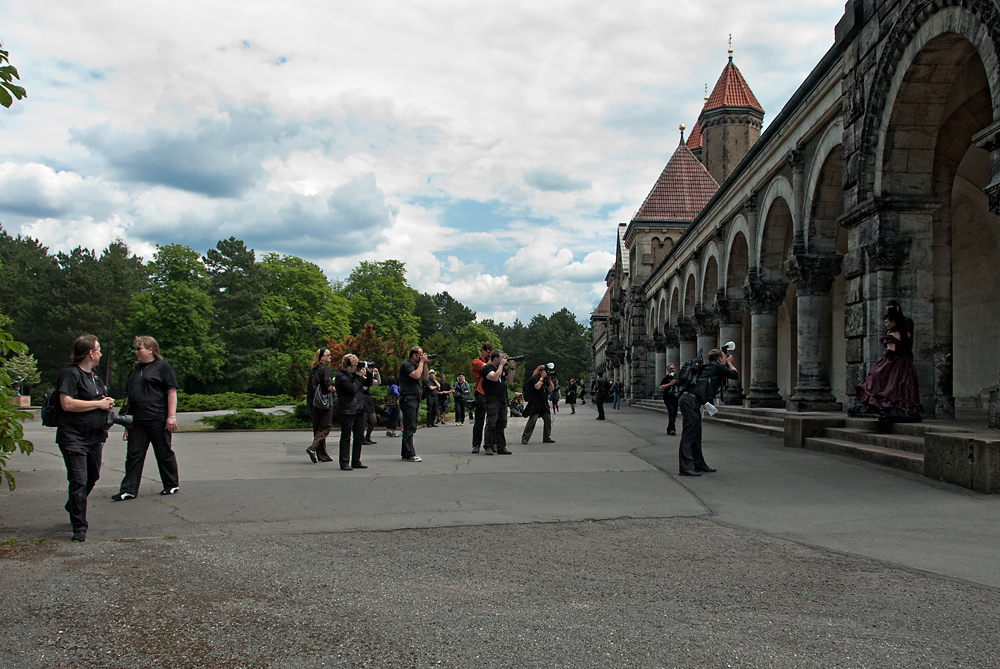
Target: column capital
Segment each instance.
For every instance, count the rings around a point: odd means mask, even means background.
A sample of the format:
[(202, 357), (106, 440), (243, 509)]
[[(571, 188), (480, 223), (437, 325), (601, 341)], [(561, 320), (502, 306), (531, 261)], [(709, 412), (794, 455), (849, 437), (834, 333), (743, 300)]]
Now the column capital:
[(714, 310), (710, 307), (702, 306), (696, 307), (694, 318), (696, 326), (697, 335), (707, 336), (717, 334), (718, 324)]
[(796, 285), (797, 294), (806, 295), (824, 295), (829, 293), (834, 279), (841, 271), (843, 256), (837, 255), (825, 255), (790, 252), (785, 265), (787, 275)]
[(680, 341), (695, 341), (697, 334), (693, 320), (687, 317), (683, 317), (679, 319), (678, 318), (677, 329)]
[(796, 148), (789, 151), (786, 156), (786, 163), (795, 171), (802, 171), (804, 168), (805, 161), (804, 157), (805, 153), (803, 149), (797, 146)]
[(717, 297), (715, 304), (715, 311), (721, 326), (734, 325), (741, 325), (743, 317), (747, 310), (747, 304), (745, 300), (728, 299), (721, 297)]
[(988, 202), (989, 210), (996, 215), (1000, 215), (1000, 182), (995, 182), (987, 186), (984, 190), (988, 198)]
[(743, 206), (745, 210), (749, 213), (756, 213), (758, 209), (758, 200), (756, 192), (750, 194), (744, 199)]
[(665, 348), (675, 348), (679, 346), (680, 339), (677, 327), (667, 327), (663, 335)]
[(779, 281), (748, 281), (744, 286), (744, 296), (752, 312), (756, 314), (775, 313), (785, 297), (787, 289), (787, 282)]
[(899, 268), (906, 256), (909, 249), (909, 240), (895, 236), (889, 237), (882, 237), (867, 246), (865, 250), (870, 263), (875, 270), (895, 270)]

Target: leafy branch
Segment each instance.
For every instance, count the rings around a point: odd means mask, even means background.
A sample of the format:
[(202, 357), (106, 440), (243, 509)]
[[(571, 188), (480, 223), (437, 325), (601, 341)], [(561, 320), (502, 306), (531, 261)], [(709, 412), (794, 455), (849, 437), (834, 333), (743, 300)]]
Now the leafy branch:
[(16, 80), (20, 81), (20, 77), (15, 67), (9, 64), (8, 51), (4, 50), (0, 47), (0, 104), (9, 109), (13, 103), (14, 99), (21, 100), (27, 96), (26, 90), (22, 87), (13, 83)]

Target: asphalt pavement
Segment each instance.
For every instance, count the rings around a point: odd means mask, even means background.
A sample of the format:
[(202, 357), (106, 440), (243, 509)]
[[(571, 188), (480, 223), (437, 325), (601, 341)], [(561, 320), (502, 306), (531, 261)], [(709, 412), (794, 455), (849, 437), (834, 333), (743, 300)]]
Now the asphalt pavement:
[(180, 494), (163, 497), (151, 452), (138, 499), (111, 503), (121, 477), (125, 445), (116, 426), (106, 446), (101, 480), (90, 497), (88, 542), (72, 545), (65, 504), (65, 471), (50, 428), (27, 424), (36, 452), (13, 457), (18, 489), (0, 492), (0, 540), (18, 538), (0, 554), (0, 593), (6, 597), (0, 667), (236, 666), (241, 667), (383, 666), (530, 667), (829, 667), (1000, 666), (1000, 499), (855, 460), (784, 447), (780, 440), (705, 423), (705, 458), (719, 472), (695, 478), (677, 477), (677, 437), (666, 437), (664, 416), (632, 408), (607, 409), (608, 421), (597, 421), (590, 403), (554, 416), (553, 444), (541, 444), (541, 423), (527, 446), (519, 442), (524, 419), (512, 419), (506, 433), (513, 456), (471, 454), (471, 424), (421, 428), (414, 441), (423, 463), (401, 462), (398, 439), (377, 431), (362, 457), (369, 469), (344, 472), (335, 463), (312, 464), (306, 456), (307, 432), (183, 432), (174, 437), (181, 478)]

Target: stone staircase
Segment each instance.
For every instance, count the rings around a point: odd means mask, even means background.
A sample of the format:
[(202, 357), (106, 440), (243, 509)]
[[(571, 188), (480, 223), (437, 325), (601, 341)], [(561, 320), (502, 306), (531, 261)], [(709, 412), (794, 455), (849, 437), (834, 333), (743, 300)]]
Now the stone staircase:
[[(947, 460), (961, 460), (964, 446), (955, 442), (967, 436), (969, 443), (983, 440), (982, 431), (959, 426), (947, 421), (910, 424), (883, 424), (874, 419), (849, 418), (846, 413), (794, 412), (783, 409), (752, 409), (734, 406), (720, 406), (716, 416), (705, 418), (706, 424), (723, 425), (783, 439), (786, 446), (807, 448), (819, 452), (845, 456), (922, 475), (930, 476), (975, 489), (987, 486), (996, 489), (997, 483), (966, 484), (964, 472), (955, 481), (955, 475), (947, 470), (961, 469), (961, 463), (951, 463)], [(925, 453), (929, 443), (939, 444), (947, 441), (953, 443), (953, 454), (935, 451), (936, 459), (929, 468), (925, 462)], [(643, 400), (632, 404), (639, 408), (667, 413), (661, 401)], [(987, 435), (984, 440), (995, 442), (997, 437)]]

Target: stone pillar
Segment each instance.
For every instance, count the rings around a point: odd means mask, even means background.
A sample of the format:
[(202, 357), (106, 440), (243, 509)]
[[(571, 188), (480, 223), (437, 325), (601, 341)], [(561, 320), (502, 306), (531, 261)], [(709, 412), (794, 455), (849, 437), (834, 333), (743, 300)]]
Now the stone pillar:
[(695, 321), (697, 333), (697, 349), (702, 350), (704, 358), (707, 363), (707, 356), (711, 350), (718, 347), (718, 322), (715, 316), (714, 310), (708, 307), (701, 306), (695, 309)]
[(677, 328), (673, 327), (668, 327), (665, 334), (665, 365), (673, 364), (678, 372), (680, 368), (680, 359), (679, 336)]
[(804, 152), (801, 148), (797, 147), (786, 154), (786, 161), (792, 172), (792, 200), (790, 207), (793, 220), (793, 248), (805, 248), (805, 217), (802, 211), (804, 198), (805, 181), (804, 176)]
[[(730, 300), (723, 297), (724, 293), (720, 291), (715, 304), (715, 309), (719, 319), (719, 334), (720, 346), (730, 341), (736, 343), (736, 348), (733, 352), (733, 363), (737, 370), (742, 370), (742, 358), (744, 354), (742, 350), (742, 321), (746, 308), (746, 303), (741, 300)], [(722, 403), (726, 405), (742, 405), (744, 400), (743, 381), (741, 379), (728, 381), (726, 388), (722, 391)]]
[(679, 346), (680, 366), (693, 359), (697, 353), (696, 332), (694, 322), (688, 318), (681, 318), (678, 322)]
[(653, 378), (651, 382), (652, 390), (651, 394), (654, 399), (658, 399), (662, 398), (662, 393), (659, 388), (659, 382), (665, 375), (666, 360), (665, 341), (665, 336), (657, 329), (653, 334), (654, 363)]
[(797, 376), (795, 393), (788, 402), (788, 409), (796, 411), (842, 411), (841, 403), (836, 401), (831, 391), (830, 372), (832, 341), (831, 297), (830, 290), (834, 279), (841, 271), (842, 257), (833, 255), (812, 255), (804, 253), (793, 253), (786, 264), (786, 274), (796, 283), (797, 317)]
[(787, 283), (779, 281), (748, 280), (744, 289), (745, 297), (751, 310), (751, 379), (750, 390), (743, 405), (752, 408), (781, 408), (785, 406), (777, 387), (777, 311), (785, 296)]
[[(980, 148), (988, 151), (990, 156), (991, 182), (984, 190), (988, 198), (989, 210), (1000, 217), (1000, 121), (997, 121), (973, 137), (972, 141)], [(992, 389), (989, 396), (988, 426), (992, 429), (1000, 430), (1000, 390)], [(1000, 389), (1000, 384), (996, 387)]]

